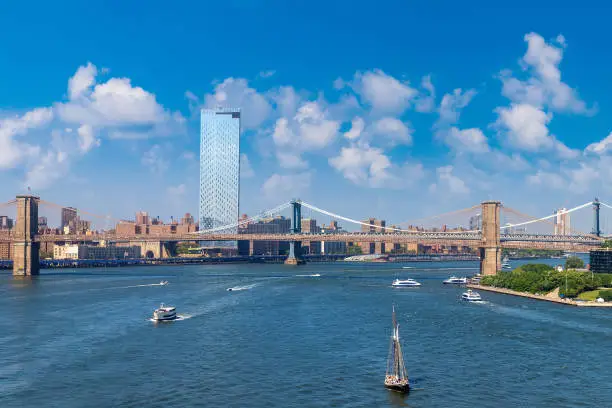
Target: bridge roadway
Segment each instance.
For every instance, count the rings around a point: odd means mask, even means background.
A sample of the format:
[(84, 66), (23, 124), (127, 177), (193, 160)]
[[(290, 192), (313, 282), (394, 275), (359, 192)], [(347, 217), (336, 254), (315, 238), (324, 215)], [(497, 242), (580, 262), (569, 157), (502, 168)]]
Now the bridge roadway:
[[(35, 235), (35, 241), (42, 242), (97, 242), (101, 241), (116, 242), (167, 242), (190, 241), (228, 241), (243, 240), (266, 241), (302, 241), (351, 242), (419, 243), (426, 245), (464, 246), (477, 248), (482, 245), (482, 236), (480, 232), (426, 232), (378, 234), (356, 232), (339, 234), (311, 234), (307, 233), (287, 234), (260, 234), (216, 233), (206, 234), (126, 235), (107, 234), (87, 235)], [(602, 239), (589, 235), (571, 235), (567, 236), (539, 234), (500, 234), (500, 247), (519, 249), (523, 248), (564, 250), (575, 251), (586, 251), (601, 246)], [(0, 241), (10, 241), (15, 238), (10, 234), (0, 235)]]

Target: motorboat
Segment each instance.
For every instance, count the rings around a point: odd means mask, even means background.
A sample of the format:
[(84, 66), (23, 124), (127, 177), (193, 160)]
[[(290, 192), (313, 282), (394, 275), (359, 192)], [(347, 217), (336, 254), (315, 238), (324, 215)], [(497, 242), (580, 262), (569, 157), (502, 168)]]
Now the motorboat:
[(465, 277), (457, 278), (459, 277), (452, 276), (451, 277), (443, 281), (444, 284), (467, 284), (467, 278)]
[(163, 280), (158, 284), (161, 286), (165, 286), (169, 284), (169, 282), (165, 280)]
[(501, 265), (502, 269), (512, 269), (511, 265), (509, 264), (509, 260), (506, 256), (502, 261)]
[(482, 301), (482, 299), (480, 295), (476, 292), (475, 292), (470, 289), (469, 289), (461, 295), (461, 299), (465, 301), (471, 302), (475, 302)]
[(392, 284), (393, 287), (417, 287), (422, 285), (418, 282), (413, 279), (404, 279), (406, 280), (395, 279)]
[(481, 275), (478, 274), (478, 275), (473, 276), (470, 280), (472, 284), (480, 284), (481, 279)]
[(153, 319), (156, 321), (166, 321), (175, 320), (177, 317), (176, 312), (176, 308), (172, 306), (166, 306), (162, 303), (158, 309), (153, 312)]

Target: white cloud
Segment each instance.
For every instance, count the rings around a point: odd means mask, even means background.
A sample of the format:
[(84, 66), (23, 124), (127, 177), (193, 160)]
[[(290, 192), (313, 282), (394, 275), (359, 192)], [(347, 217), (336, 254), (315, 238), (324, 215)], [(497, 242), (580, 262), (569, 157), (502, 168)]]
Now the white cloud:
[(598, 142), (593, 143), (589, 145), (585, 148), (585, 153), (591, 153), (600, 155), (602, 154), (609, 153), (612, 149), (612, 132), (606, 137)]
[(27, 172), (25, 178), (25, 185), (34, 189), (43, 189), (48, 187), (67, 173), (70, 165), (67, 152), (52, 150), (43, 155), (38, 157), (35, 163)]
[(69, 79), (68, 86), (68, 93), (69, 99), (73, 100), (77, 99), (86, 93), (96, 82), (95, 78), (96, 78), (98, 72), (96, 66), (89, 61), (86, 66), (80, 66), (74, 76)]
[(81, 66), (70, 80), (68, 85), (69, 101), (65, 103), (59, 103), (55, 105), (59, 118), (66, 123), (88, 125), (95, 129), (106, 129), (112, 138), (142, 138), (175, 135), (184, 131), (183, 127), (185, 120), (179, 112), (171, 112), (167, 110), (157, 102), (155, 95), (139, 87), (132, 85), (130, 78), (111, 78), (107, 81), (102, 83), (96, 83), (97, 68), (89, 62), (87, 66)]
[(470, 192), (470, 190), (462, 179), (457, 176), (453, 174), (453, 166), (451, 165), (436, 168), (436, 171), (438, 179), (436, 184), (432, 184), (430, 187), (430, 191), (445, 192), (449, 192), (455, 194), (466, 194)]
[(452, 94), (445, 94), (443, 97), (438, 110), (439, 115), (438, 126), (456, 124), (459, 120), (460, 113), (461, 109), (465, 108), (476, 94), (476, 91), (472, 89), (466, 90), (464, 93), (461, 88), (456, 88)]
[(391, 117), (385, 117), (374, 122), (370, 128), (372, 135), (381, 137), (386, 143), (391, 145), (402, 144), (410, 145), (412, 142), (411, 130), (408, 126), (398, 119)]
[(554, 173), (538, 170), (534, 175), (528, 175), (526, 179), (529, 184), (537, 186), (543, 186), (556, 188), (560, 188), (567, 187), (565, 180), (559, 175)]
[(248, 81), (243, 78), (235, 78), (229, 77), (215, 87), (214, 93), (205, 95), (204, 100), (204, 106), (207, 108), (227, 107), (236, 108), (241, 108), (241, 124), (244, 129), (254, 129), (261, 125), (272, 114), (272, 108), (265, 96), (257, 92), (255, 89), (248, 86)]
[(247, 155), (243, 153), (243, 154), (240, 155), (240, 174), (241, 178), (250, 178), (254, 177), (255, 174), (253, 170)]
[(344, 133), (344, 137), (349, 140), (353, 140), (358, 139), (361, 135), (365, 127), (365, 121), (360, 117), (355, 117), (352, 121), (350, 130)]
[(312, 177), (310, 171), (301, 173), (285, 175), (281, 175), (276, 173), (269, 177), (262, 185), (262, 191), (265, 197), (269, 200), (275, 200), (275, 203), (280, 203), (295, 198), (304, 193), (310, 188)]
[(94, 131), (90, 125), (82, 125), (77, 129), (77, 133), (79, 137), (79, 147), (82, 153), (88, 152), (92, 147), (96, 146), (100, 146), (100, 140), (96, 138)]
[(446, 144), (454, 148), (459, 152), (484, 153), (489, 151), (488, 140), (481, 130), (477, 128), (463, 129), (459, 129), (456, 127), (452, 127), (447, 131), (442, 133), (442, 136)]
[(525, 35), (524, 39), (527, 43), (527, 50), (521, 61), (524, 70), (528, 71), (531, 75), (527, 80), (522, 81), (512, 76), (510, 72), (504, 70), (500, 75), (503, 85), (502, 94), (515, 103), (522, 104), (529, 104), (539, 108), (547, 107), (552, 110), (579, 113), (589, 113), (585, 103), (580, 99), (575, 90), (561, 80), (559, 65), (563, 57), (563, 50), (566, 45), (564, 36), (559, 35), (556, 40), (559, 46), (547, 43), (539, 34), (531, 32)]
[(37, 108), (26, 113), (21, 116), (11, 117), (0, 119), (0, 169), (5, 168), (12, 168), (21, 163), (24, 159), (38, 155), (41, 147), (16, 140), (15, 137), (26, 134), (29, 130), (41, 128), (49, 124), (53, 118), (53, 111), (49, 108)]
[(144, 166), (148, 167), (151, 172), (159, 174), (164, 172), (169, 168), (169, 164), (162, 155), (162, 150), (160, 146), (156, 144), (152, 146), (149, 150), (144, 153), (142, 157), (141, 162)]
[(352, 146), (350, 147), (343, 147), (340, 152), (339, 156), (335, 157), (329, 159), (329, 164), (338, 171), (342, 173), (345, 178), (358, 185), (367, 185), (373, 187), (380, 187), (392, 177), (388, 171), (392, 165), (390, 160), (381, 149), (364, 146)]
[(181, 158), (188, 161), (192, 161), (196, 159), (196, 154), (190, 151), (185, 151), (181, 156)]
[(366, 103), (372, 106), (372, 109), (377, 112), (400, 114), (408, 108), (412, 100), (417, 96), (418, 91), (409, 86), (409, 82), (402, 82), (378, 69), (371, 71), (357, 72), (353, 81), (352, 86), (355, 91), (362, 99)]
[(549, 149), (553, 147), (555, 140), (549, 133), (547, 125), (552, 118), (552, 114), (548, 114), (538, 108), (528, 104), (513, 104), (509, 107), (497, 108), (496, 110), (498, 117), (496, 124), (507, 138), (508, 142), (514, 146), (529, 151), (537, 151), (543, 149)]
[(426, 113), (427, 112), (432, 112), (435, 108), (435, 89), (433, 84), (431, 81), (431, 75), (423, 76), (421, 83), (421, 87), (428, 93), (425, 95), (419, 95), (415, 103), (415, 111), (420, 112)]
[(186, 185), (184, 184), (180, 184), (176, 186), (169, 186), (166, 190), (167, 193), (170, 197), (175, 198), (179, 197), (184, 195), (186, 191)]
[(277, 148), (277, 156), (282, 167), (288, 168), (303, 167), (304, 162), (301, 158), (301, 153), (321, 149), (329, 145), (335, 140), (339, 133), (340, 122), (329, 119), (329, 115), (320, 102), (306, 102), (298, 108), (297, 112), (291, 119), (282, 117), (277, 120), (273, 131), (272, 138)]

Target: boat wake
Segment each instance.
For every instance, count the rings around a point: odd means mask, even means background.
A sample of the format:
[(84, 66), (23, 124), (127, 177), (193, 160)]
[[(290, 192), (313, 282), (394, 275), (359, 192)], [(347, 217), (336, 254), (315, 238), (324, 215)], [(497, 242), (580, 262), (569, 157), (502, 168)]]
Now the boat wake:
[(309, 274), (297, 275), (293, 275), (296, 277), (320, 277), (321, 275), (317, 273), (318, 274)]
[(156, 320), (152, 318), (147, 319), (151, 322), (158, 323), (164, 323), (168, 322), (181, 321), (189, 319), (193, 317), (194, 317), (194, 315), (184, 314), (186, 315), (181, 314), (177, 314), (177, 318), (173, 320), (159, 321)]
[(109, 289), (125, 289), (129, 288), (146, 287), (162, 286), (166, 286), (168, 284), (158, 283), (153, 283), (155, 284), (150, 284), (134, 285), (128, 286), (116, 287), (106, 288)]
[(239, 286), (231, 287), (226, 290), (228, 291), (238, 291), (249, 290), (257, 286), (259, 284), (250, 284), (252, 285)]
[(402, 269), (415, 269), (415, 267), (411, 266), (403, 266)]

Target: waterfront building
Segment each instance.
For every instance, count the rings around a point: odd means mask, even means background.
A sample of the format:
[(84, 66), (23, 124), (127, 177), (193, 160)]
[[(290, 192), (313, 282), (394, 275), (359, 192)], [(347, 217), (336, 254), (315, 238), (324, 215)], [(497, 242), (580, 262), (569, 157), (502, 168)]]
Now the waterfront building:
[(596, 250), (591, 250), (589, 254), (589, 260), (590, 270), (594, 273), (612, 273), (612, 250), (608, 249), (598, 249)]
[[(231, 108), (201, 109), (200, 162), (199, 230), (206, 230), (225, 225), (236, 223), (239, 217), (240, 149), (241, 115), (240, 109)], [(237, 242), (202, 242), (206, 247), (235, 247)], [(235, 233), (236, 229), (223, 230), (228, 233)]]
[[(369, 225), (361, 225), (361, 232), (373, 234), (374, 233), (384, 233), (386, 230), (386, 220), (379, 220), (375, 218), (370, 218), (361, 222)], [(362, 254), (381, 254), (385, 253), (385, 242), (362, 242), (358, 244), (361, 248)]]
[(476, 215), (469, 218), (469, 229), (470, 231), (481, 230), (482, 228), (482, 215), (480, 214), (476, 214)]
[(41, 229), (46, 229), (48, 226), (48, 221), (47, 217), (41, 216), (42, 217), (38, 217), (38, 228)]
[[(290, 232), (291, 228), (291, 219), (280, 216), (263, 219), (259, 221), (241, 225), (238, 230), (240, 234), (273, 234), (280, 233), (285, 234)], [(238, 253), (243, 256), (252, 255), (277, 255), (286, 254), (289, 249), (289, 242), (269, 241), (241, 240), (238, 243)]]
[(136, 213), (136, 224), (141, 225), (147, 225), (150, 223), (150, 219), (148, 213), (143, 211), (140, 211)]
[(71, 259), (75, 260), (80, 259), (105, 260), (110, 259), (135, 259), (141, 257), (141, 246), (104, 246), (68, 245), (55, 245), (53, 249), (53, 259)]

